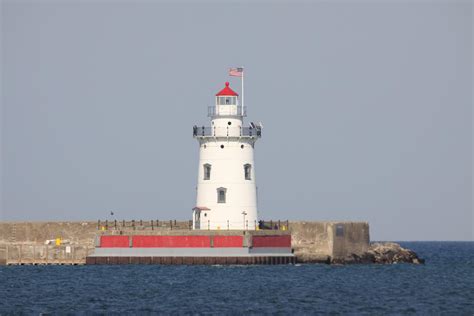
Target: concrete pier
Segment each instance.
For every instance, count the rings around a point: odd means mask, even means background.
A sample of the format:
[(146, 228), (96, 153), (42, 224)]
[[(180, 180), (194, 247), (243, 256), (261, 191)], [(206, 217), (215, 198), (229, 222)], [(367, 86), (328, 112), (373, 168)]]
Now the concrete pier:
[[(155, 235), (164, 234), (203, 234), (207, 231), (195, 231), (189, 230), (189, 221), (163, 221), (158, 228), (155, 221), (152, 229), (149, 222), (135, 220), (132, 227), (131, 220), (126, 223), (126, 229), (121, 229), (120, 225), (113, 221), (109, 221), (106, 228), (103, 222), (99, 226), (97, 221), (71, 222), (0, 222), (0, 264), (85, 264), (87, 256), (91, 254), (95, 247), (95, 238), (99, 233), (116, 234), (138, 234), (142, 235), (151, 234)], [(280, 233), (290, 232), (292, 236), (291, 245), (298, 262), (307, 263), (327, 263), (344, 259), (353, 255), (362, 255), (369, 249), (370, 239), (368, 222), (327, 222), (293, 221), (285, 225), (285, 230)], [(58, 246), (54, 244), (44, 245), (47, 240), (54, 240), (60, 238), (62, 244)], [(231, 234), (236, 232), (221, 230), (219, 234)], [(265, 230), (257, 232), (265, 235)], [(275, 230), (270, 230), (269, 233), (275, 233)]]

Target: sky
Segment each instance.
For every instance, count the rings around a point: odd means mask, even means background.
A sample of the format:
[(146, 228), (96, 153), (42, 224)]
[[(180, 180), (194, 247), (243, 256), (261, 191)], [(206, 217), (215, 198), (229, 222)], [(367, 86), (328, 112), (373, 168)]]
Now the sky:
[(239, 92), (239, 79), (227, 77), (228, 67), (245, 66), (245, 103), (248, 108), (247, 121), (263, 122), (263, 136), (255, 146), (255, 170), (258, 187), (259, 218), (271, 220), (335, 221), (369, 221), (372, 240), (473, 240), (472, 132), (473, 14), (472, 1), (371, 1), (237, 2), (81, 1), (1, 1), (1, 197), (0, 221), (106, 220), (112, 210), (118, 219), (191, 219), (198, 168), (198, 142), (192, 138), (192, 125), (209, 125), (207, 106), (214, 104), (214, 96), (228, 79)]

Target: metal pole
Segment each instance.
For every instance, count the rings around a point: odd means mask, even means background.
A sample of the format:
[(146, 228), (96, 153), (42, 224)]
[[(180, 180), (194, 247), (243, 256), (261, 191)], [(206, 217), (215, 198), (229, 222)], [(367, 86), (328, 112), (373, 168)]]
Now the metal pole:
[(243, 116), (244, 104), (244, 69), (245, 68), (241, 67), (242, 69), (241, 84), (242, 100), (241, 108), (242, 112), (242, 116)]

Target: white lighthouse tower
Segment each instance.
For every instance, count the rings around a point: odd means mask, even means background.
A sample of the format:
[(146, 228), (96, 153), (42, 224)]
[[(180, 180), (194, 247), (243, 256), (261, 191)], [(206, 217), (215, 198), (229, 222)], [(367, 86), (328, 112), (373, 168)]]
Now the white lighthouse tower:
[(193, 229), (225, 230), (230, 229), (255, 229), (258, 224), (257, 209), (257, 191), (255, 179), (254, 152), (254, 144), (261, 135), (262, 125), (251, 123), (245, 128), (243, 119), (246, 115), (246, 108), (239, 104), (238, 94), (230, 88), (227, 81), (224, 88), (216, 94), (215, 105), (208, 108), (208, 115), (211, 119), (211, 126), (193, 127), (193, 136), (199, 141), (200, 151), (196, 205), (193, 209)]

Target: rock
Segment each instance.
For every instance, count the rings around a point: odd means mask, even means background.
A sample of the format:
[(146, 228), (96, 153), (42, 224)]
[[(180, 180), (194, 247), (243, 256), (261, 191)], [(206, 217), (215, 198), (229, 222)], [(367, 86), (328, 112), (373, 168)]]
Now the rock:
[(408, 263), (419, 264), (423, 264), (424, 260), (418, 257), (418, 255), (413, 251), (402, 247), (396, 243), (389, 242), (385, 243), (375, 243), (371, 244), (369, 249), (367, 253), (373, 255), (374, 259), (374, 263), (385, 264)]
[(352, 254), (343, 258), (330, 258), (330, 264), (368, 264), (372, 263), (381, 264), (395, 264), (400, 263), (423, 264), (424, 260), (418, 257), (418, 255), (413, 251), (408, 249), (402, 248), (399, 244), (391, 242), (385, 243), (375, 243), (371, 244), (367, 252), (360, 255), (358, 254)]

